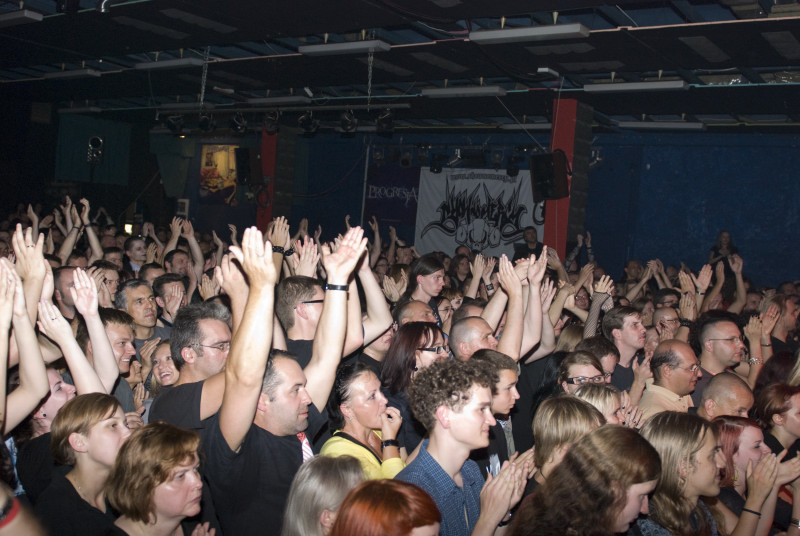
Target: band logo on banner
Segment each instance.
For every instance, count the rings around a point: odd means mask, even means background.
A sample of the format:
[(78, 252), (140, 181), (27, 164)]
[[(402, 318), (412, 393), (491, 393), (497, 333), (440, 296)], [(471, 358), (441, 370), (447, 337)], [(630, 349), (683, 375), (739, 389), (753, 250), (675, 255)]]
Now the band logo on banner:
[(536, 220), (537, 208), (534, 204), (529, 171), (522, 169), (515, 178), (499, 171), (455, 169), (435, 174), (423, 168), (420, 174), (419, 198), (417, 211), (415, 244), (419, 252), (443, 251), (451, 255), (457, 246), (463, 245), (487, 255), (498, 256), (504, 253), (511, 256), (513, 252), (513, 243), (521, 240), (525, 226), (534, 226), (542, 237), (542, 222)]

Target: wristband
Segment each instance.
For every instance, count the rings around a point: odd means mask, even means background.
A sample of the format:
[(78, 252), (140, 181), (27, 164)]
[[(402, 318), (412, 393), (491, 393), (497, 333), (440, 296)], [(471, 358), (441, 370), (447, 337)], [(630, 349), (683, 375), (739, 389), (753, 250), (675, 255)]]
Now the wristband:
[(791, 518), (790, 522), (790, 526), (794, 526), (800, 528), (800, 519), (795, 518)]
[(284, 254), (285, 249), (281, 246), (272, 245), (272, 251), (275, 253), (279, 253)]
[(748, 364), (751, 365), (759, 365), (763, 364), (763, 359), (758, 357), (750, 357), (748, 360)]
[(340, 285), (326, 284), (324, 288), (324, 290), (348, 291), (350, 286), (346, 285)]
[(381, 443), (381, 448), (383, 449), (389, 447), (395, 447), (399, 448), (400, 446), (399, 441), (396, 439), (386, 439), (388, 440), (383, 440)]
[(692, 321), (685, 319), (681, 319), (680, 322), (680, 326), (682, 327), (686, 327), (691, 328), (692, 326)]
[(494, 288), (493, 284), (489, 283), (490, 284), (486, 284), (485, 287), (487, 291), (491, 291), (495, 289)]
[(697, 295), (701, 295), (701, 296), (705, 294), (705, 291), (697, 291), (696, 293)]
[(747, 508), (742, 508), (742, 512), (745, 512), (750, 513), (757, 516), (757, 517), (761, 517), (761, 513)]
[(293, 248), (289, 248), (288, 250), (285, 250), (284, 254), (287, 258), (288, 257), (294, 254), (295, 252)]
[(513, 518), (513, 515), (511, 511), (507, 512), (508, 519), (502, 520), (501, 521), (498, 525), (498, 527), (502, 527), (506, 526), (510, 524)]

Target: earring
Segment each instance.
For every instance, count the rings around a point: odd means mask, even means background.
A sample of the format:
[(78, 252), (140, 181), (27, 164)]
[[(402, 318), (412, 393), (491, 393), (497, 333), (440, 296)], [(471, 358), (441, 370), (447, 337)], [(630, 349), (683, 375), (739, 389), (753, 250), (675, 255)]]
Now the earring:
[(735, 467), (735, 471), (734, 478), (733, 477), (734, 482), (737, 482), (739, 478), (739, 471), (737, 467)]
[(417, 365), (414, 365), (413, 370), (413, 371), (417, 372), (415, 371), (418, 371), (418, 369)]
[(43, 418), (47, 416), (46, 413), (42, 413), (42, 416)]

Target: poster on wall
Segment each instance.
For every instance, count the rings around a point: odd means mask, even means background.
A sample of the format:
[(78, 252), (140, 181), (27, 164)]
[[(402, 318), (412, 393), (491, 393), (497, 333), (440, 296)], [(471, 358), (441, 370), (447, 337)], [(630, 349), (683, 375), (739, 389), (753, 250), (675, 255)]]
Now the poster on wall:
[(521, 170), (516, 177), (509, 176), (502, 171), (479, 169), (446, 169), (437, 175), (422, 167), (420, 171), (419, 198), (416, 219), (415, 246), (420, 253), (442, 251), (451, 256), (457, 246), (465, 245), (486, 255), (498, 256), (504, 253), (511, 257), (514, 251), (513, 243), (522, 241), (523, 230), (527, 226), (536, 226), (539, 236), (543, 236), (542, 206), (534, 204), (529, 170)]
[(202, 145), (202, 150), (199, 188), (199, 200), (200, 204), (219, 205), (231, 205), (235, 198), (237, 182), (235, 151), (238, 147), (237, 145)]
[(370, 166), (367, 172), (367, 182), (364, 203), (364, 224), (374, 216), (378, 219), (384, 238), (388, 236), (388, 227), (392, 226), (396, 228), (399, 237), (410, 240), (412, 236), (417, 210), (419, 187), (419, 168), (413, 167), (406, 168), (398, 166)]

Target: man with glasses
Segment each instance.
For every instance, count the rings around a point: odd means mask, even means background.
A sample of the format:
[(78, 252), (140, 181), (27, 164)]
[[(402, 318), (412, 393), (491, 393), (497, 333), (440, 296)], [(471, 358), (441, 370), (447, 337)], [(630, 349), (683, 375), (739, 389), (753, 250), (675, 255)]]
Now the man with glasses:
[(650, 364), (653, 374), (653, 383), (648, 384), (639, 403), (643, 418), (646, 419), (657, 413), (664, 411), (671, 411), (688, 412), (688, 408), (694, 406), (690, 394), (694, 390), (698, 380), (702, 375), (697, 357), (692, 349), (687, 343), (673, 339), (662, 342), (656, 348)]
[(714, 375), (728, 371), (740, 363), (745, 352), (745, 346), (740, 329), (735, 321), (736, 317), (730, 313), (710, 311), (699, 318), (695, 327), (700, 354), (701, 369), (703, 376), (698, 382), (692, 395), (692, 399), (695, 406), (700, 406), (702, 399), (703, 391)]

